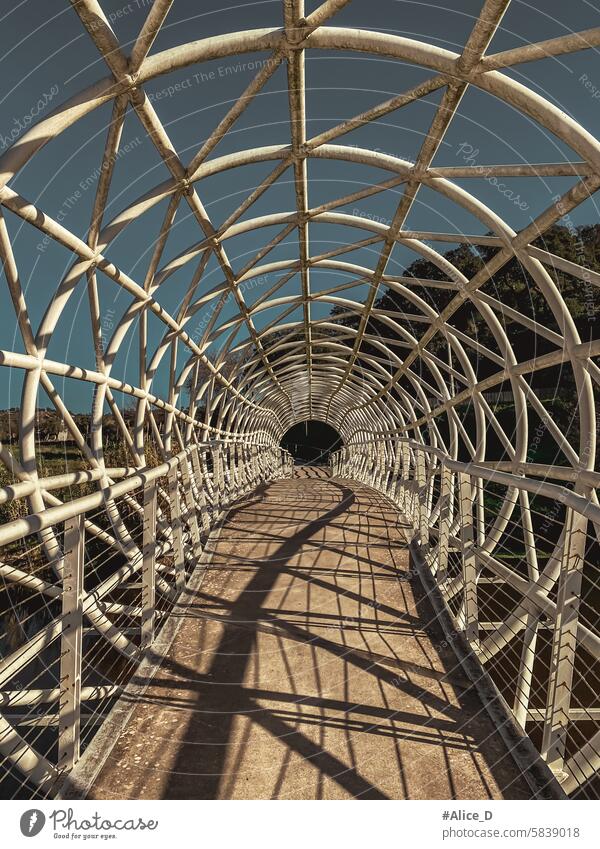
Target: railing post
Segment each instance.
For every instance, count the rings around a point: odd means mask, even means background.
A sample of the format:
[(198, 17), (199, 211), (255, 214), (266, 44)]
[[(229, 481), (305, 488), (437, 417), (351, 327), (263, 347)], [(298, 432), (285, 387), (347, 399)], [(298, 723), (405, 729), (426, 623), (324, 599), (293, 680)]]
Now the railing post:
[(371, 486), (376, 489), (379, 489), (380, 452), (381, 446), (378, 442), (377, 444), (371, 444), (371, 458), (372, 462), (371, 475)]
[(236, 443), (230, 443), (230, 478), (231, 500), (234, 500), (238, 496), (240, 487), (239, 484), (238, 453)]
[(201, 465), (198, 445), (193, 445), (191, 449), (191, 455), (192, 469), (194, 476), (198, 493), (198, 505), (203, 531), (208, 531), (210, 527), (210, 521), (208, 513), (208, 507), (204, 487), (205, 477), (203, 473)]
[(426, 472), (425, 455), (424, 451), (418, 451), (416, 460), (417, 498), (417, 512), (419, 536), (421, 546), (427, 546), (429, 543), (429, 527), (427, 509), (427, 489)]
[(413, 529), (417, 530), (418, 524), (417, 516), (418, 504), (417, 489), (418, 485), (417, 474), (417, 451), (413, 450), (410, 458), (409, 465), (410, 473), (412, 477), (410, 480), (410, 485), (408, 494), (409, 504), (409, 514), (412, 524)]
[[(524, 730), (526, 729), (533, 679), (533, 670), (536, 653), (539, 623), (539, 613), (531, 609), (527, 614), (520, 659), (513, 708), (515, 719)], [(528, 577), (531, 582), (536, 582), (539, 577), (539, 571), (536, 548), (536, 542), (532, 524), (529, 500), (529, 495), (525, 490), (521, 490), (519, 495), (522, 519), (522, 525), (528, 570)]]
[(397, 486), (398, 478), (401, 456), (398, 443), (395, 443), (393, 449), (394, 460), (387, 491), (388, 497), (397, 504)]
[(375, 480), (376, 484), (376, 488), (383, 492), (385, 491), (386, 469), (387, 462), (385, 441), (381, 440), (377, 446), (376, 475)]
[(558, 774), (563, 768), (568, 728), (576, 647), (580, 600), (587, 527), (588, 519), (567, 506), (565, 518), (564, 538), (559, 577), (555, 625), (553, 637), (547, 698), (542, 745), (542, 754), (551, 769)]
[(211, 452), (213, 468), (213, 485), (219, 508), (220, 508), (223, 494), (222, 488), (221, 465), (221, 454), (219, 449), (212, 449)]
[(533, 667), (535, 659), (539, 623), (538, 616), (531, 611), (527, 617), (519, 666), (519, 670), (513, 707), (513, 712), (516, 720), (524, 730), (526, 726), (533, 674)]
[(373, 447), (372, 443), (368, 443), (366, 447), (366, 463), (364, 476), (364, 480), (369, 486), (373, 486), (373, 473), (375, 464), (373, 456)]
[(84, 557), (85, 547), (85, 534), (84, 515), (82, 514), (65, 521), (64, 544), (60, 681), (61, 696), (59, 704), (58, 763), (59, 769), (67, 771), (71, 770), (80, 757), (80, 724), (83, 616)]
[(231, 499), (231, 483), (229, 479), (229, 451), (230, 447), (228, 443), (224, 443), (219, 447), (221, 483), (223, 502), (225, 506)]
[(181, 592), (185, 587), (185, 562), (183, 540), (183, 531), (181, 511), (181, 502), (179, 489), (178, 472), (177, 466), (173, 466), (170, 470), (168, 476), (168, 484), (171, 518), (171, 527), (173, 535), (173, 548), (176, 591)]
[(224, 484), (227, 488), (227, 496), (229, 503), (235, 498), (234, 467), (235, 460), (233, 452), (233, 444), (230, 442), (223, 446), (224, 456), (223, 460), (224, 470)]
[(245, 444), (244, 443), (242, 451), (242, 470), (244, 491), (246, 491), (250, 488), (251, 484), (250, 457), (250, 446)]
[(154, 480), (145, 484), (143, 494), (143, 523), (142, 546), (142, 606), (141, 629), (141, 651), (146, 650), (154, 641), (156, 605), (156, 519), (157, 497), (157, 482)]
[(437, 583), (440, 584), (446, 580), (447, 576), (449, 556), (449, 536), (451, 521), (452, 472), (446, 465), (442, 465), (441, 471), (440, 494), (440, 509), (438, 529), (438, 552), (437, 565), (435, 571)]
[(476, 499), (477, 511), (477, 532), (476, 536), (478, 546), (483, 546), (485, 541), (485, 516), (484, 493), (484, 486), (482, 478), (476, 478), (475, 481), (477, 497)]
[[(188, 462), (188, 458), (184, 457), (181, 462), (181, 469), (183, 488), (185, 496), (187, 521), (188, 519), (192, 541), (194, 557), (197, 562), (202, 552), (201, 547), (200, 534), (197, 517), (197, 506), (194, 497), (191, 477)], [(194, 461), (192, 452), (192, 470)]]
[(210, 478), (207, 461), (207, 452), (203, 452), (201, 456), (198, 447), (197, 459), (203, 483), (203, 492), (205, 492), (209, 503), (207, 505), (210, 509), (211, 513), (218, 508), (215, 507), (215, 492), (214, 483)]
[(460, 471), (459, 476), (461, 541), (462, 553), (464, 626), (467, 641), (475, 647), (479, 647), (478, 601), (477, 594), (477, 572), (474, 543), (473, 506), (472, 486), (470, 476)]
[(250, 491), (253, 487), (254, 483), (253, 458), (253, 446), (251, 443), (244, 446), (244, 471), (245, 487), (246, 491)]
[(401, 467), (399, 483), (397, 487), (397, 500), (399, 501), (401, 509), (404, 514), (408, 515), (408, 488), (410, 464), (410, 448), (406, 442), (402, 442), (400, 445)]
[(358, 480), (368, 483), (368, 471), (370, 454), (369, 453), (369, 446), (367, 445), (362, 447), (360, 462), (358, 472)]

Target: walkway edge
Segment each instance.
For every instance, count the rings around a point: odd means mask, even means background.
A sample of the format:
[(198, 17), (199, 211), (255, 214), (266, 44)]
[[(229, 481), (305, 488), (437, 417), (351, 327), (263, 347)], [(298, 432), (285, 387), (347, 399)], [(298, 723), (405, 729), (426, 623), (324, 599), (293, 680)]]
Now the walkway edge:
[[(59, 800), (81, 800), (86, 799), (96, 779), (111, 753), (121, 733), (126, 726), (136, 706), (138, 699), (144, 694), (171, 647), (183, 622), (183, 617), (174, 615), (185, 602), (178, 600), (175, 604), (173, 610), (152, 647), (140, 664), (133, 677), (127, 684), (96, 735), (88, 746), (72, 771), (63, 778), (53, 797)], [(205, 572), (205, 567), (212, 556), (213, 548), (219, 537), (226, 518), (234, 503), (221, 512), (209, 534), (200, 557), (180, 598), (194, 593), (200, 588)]]
[(460, 665), (475, 688), (484, 708), (501, 736), (511, 756), (532, 790), (534, 799), (565, 800), (569, 798), (562, 789), (558, 781), (538, 752), (530, 738), (517, 723), (507, 703), (490, 676), (481, 664), (462, 633), (457, 631), (450, 614), (426, 564), (420, 548), (414, 541), (410, 541), (407, 534), (411, 559), (425, 591), (449, 644), (452, 648)]

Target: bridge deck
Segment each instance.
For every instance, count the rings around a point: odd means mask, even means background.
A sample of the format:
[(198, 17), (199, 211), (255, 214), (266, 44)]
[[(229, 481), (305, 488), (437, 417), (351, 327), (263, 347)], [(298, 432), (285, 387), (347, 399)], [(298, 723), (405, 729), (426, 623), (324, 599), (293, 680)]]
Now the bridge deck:
[(417, 579), (408, 570), (408, 554), (396, 514), (380, 495), (357, 484), (328, 479), (316, 470), (314, 476), (271, 483), (233, 507), (216, 542), (201, 588), (191, 600), (170, 652), (113, 748), (92, 789), (91, 798), (526, 798), (531, 794), (445, 641)]

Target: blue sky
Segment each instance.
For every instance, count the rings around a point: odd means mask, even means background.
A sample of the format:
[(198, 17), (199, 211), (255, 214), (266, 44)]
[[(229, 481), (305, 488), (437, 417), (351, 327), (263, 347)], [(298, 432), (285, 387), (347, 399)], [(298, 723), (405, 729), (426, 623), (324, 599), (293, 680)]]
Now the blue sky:
[[(108, 71), (67, 0), (30, 0), (16, 4), (0, 20), (0, 152), (23, 131), (41, 97), (45, 115)], [(45, 146), (10, 185), (82, 238), (89, 224), (111, 105), (96, 110)], [(463, 165), (469, 150), (479, 164), (564, 161), (574, 157), (561, 141), (507, 105), (472, 87), (467, 93), (435, 159), (433, 165)], [(359, 54), (307, 51), (307, 135), (313, 135), (429, 77), (427, 70), (400, 62)], [(145, 88), (182, 159), (188, 162), (256, 72), (244, 66), (267, 58), (266, 54), (247, 56), (190, 67), (153, 81)], [(452, 50), (461, 49), (482, 4), (463, 0), (456, 9), (451, 4), (357, 0), (335, 17), (335, 25), (378, 29), (424, 40)], [(597, 135), (600, 123), (600, 63), (595, 49), (524, 65), (506, 73), (538, 91)], [(281, 25), (280, 1), (229, 5), (176, 0), (151, 52), (224, 32)], [(532, 4), (513, 2), (488, 52), (494, 52), (598, 25), (598, 8), (591, 2), (536, 1)], [(72, 260), (65, 248), (44, 241), (41, 233), (5, 212), (34, 328)], [(127, 116), (105, 222), (167, 176), (167, 171), (134, 113)], [(212, 155), (290, 141), (285, 67), (281, 67)], [(349, 134), (337, 143), (373, 148), (407, 159), (415, 158), (440, 98), (440, 92)], [(505, 197), (486, 180), (469, 178), (457, 182), (475, 193), (518, 231), (575, 181), (569, 178), (518, 180), (513, 188), (520, 201)], [(202, 180), (196, 188), (215, 225), (219, 225), (274, 166), (265, 162)], [(94, 367), (85, 283), (81, 281), (63, 315), (47, 356)], [(106, 253), (135, 280), (143, 279), (165, 208), (164, 202), (127, 228)], [(383, 172), (346, 163), (310, 161), (310, 202), (313, 206), (386, 177)], [(461, 208), (423, 188), (407, 222), (409, 228), (448, 232), (483, 232), (483, 225)], [(121, 42), (128, 45), (135, 38), (149, 9), (145, 0), (102, 3)], [(245, 217), (294, 208), (293, 176), (288, 170)], [(199, 229), (183, 205), (164, 252), (165, 262), (199, 239)], [(383, 221), (391, 218), (401, 195), (401, 186), (344, 208)], [(230, 239), (225, 246), (235, 271), (241, 267), (275, 229)], [(23, 350), (4, 280), (0, 288), (1, 348)], [(330, 225), (312, 225), (311, 250), (319, 254), (347, 241), (346, 229)], [(101, 278), (101, 314), (118, 320), (129, 300), (109, 279)], [(132, 328), (113, 371), (137, 383), (137, 329)], [(173, 275), (160, 291), (159, 301), (174, 312), (187, 286), (193, 265)], [(1, 407), (19, 405), (21, 386), (20, 372), (2, 368), (0, 372)], [(91, 388), (69, 379), (60, 387), (71, 410), (89, 410)], [(312, 289), (325, 289), (345, 281), (339, 273), (314, 271)], [(398, 274), (415, 257), (404, 247), (396, 247), (388, 271)], [(596, 206), (591, 199), (572, 215), (574, 224), (597, 222)], [(299, 251), (295, 234), (269, 256), (273, 260), (295, 257)], [(250, 304), (277, 280), (276, 275), (267, 275), (245, 291)], [(348, 260), (370, 267), (377, 265), (376, 247), (354, 253)], [(211, 287), (223, 279), (215, 262), (211, 260), (202, 286)], [(164, 393), (168, 377), (164, 371), (156, 377), (155, 392)], [(275, 317), (270, 309), (256, 316), (259, 329)], [(150, 320), (150, 338), (155, 344), (161, 335), (158, 321)], [(297, 275), (280, 292), (281, 296), (299, 291)], [(207, 318), (200, 312), (189, 324), (192, 334)], [(327, 316), (329, 304), (314, 307), (314, 317)], [(364, 298), (364, 287), (356, 287), (348, 297)], [(231, 300), (222, 315), (234, 312)], [(307, 13), (319, 4), (306, 3)]]

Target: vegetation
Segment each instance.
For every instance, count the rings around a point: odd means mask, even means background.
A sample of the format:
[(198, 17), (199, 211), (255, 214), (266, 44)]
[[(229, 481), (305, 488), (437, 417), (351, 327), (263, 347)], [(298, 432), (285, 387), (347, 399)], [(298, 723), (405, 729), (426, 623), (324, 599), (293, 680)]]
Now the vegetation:
[[(482, 292), (540, 325), (562, 335), (563, 331), (538, 285), (517, 258), (513, 258), (480, 288)], [(526, 378), (554, 420), (576, 447), (579, 439), (576, 384), (570, 365), (566, 363), (532, 372)], [(600, 225), (572, 228), (556, 225), (534, 242), (534, 246), (600, 273)], [(568, 307), (582, 341), (589, 341), (597, 336), (600, 317), (600, 293), (593, 284), (551, 267), (546, 266)], [(420, 258), (407, 267), (402, 276), (415, 279), (415, 284), (408, 284), (411, 291), (438, 312), (442, 311), (456, 295), (455, 291), (423, 285), (418, 281), (448, 281), (447, 275), (431, 262)], [(510, 316), (503, 316), (495, 310), (518, 361), (526, 361), (556, 348), (551, 342)], [(502, 353), (487, 322), (473, 303), (468, 299), (452, 316), (451, 325), (471, 339), (498, 355)], [(406, 314), (397, 321), (418, 339), (427, 325), (417, 320), (422, 313), (416, 305), (400, 293), (387, 288), (376, 301), (376, 309)], [(478, 247), (462, 244), (443, 255), (469, 280), (498, 252), (496, 247)], [(532, 430), (539, 426), (543, 432), (536, 441), (533, 461), (561, 463), (556, 445), (534, 412), (529, 412)], [(367, 324), (367, 333), (384, 338), (392, 348), (397, 338), (397, 355), (402, 358), (406, 353), (406, 340), (393, 324), (373, 315)], [(498, 365), (487, 357), (479, 354), (474, 346), (465, 344), (465, 350), (479, 381), (498, 371)], [(512, 401), (502, 400), (492, 406), (500, 424), (510, 433), (514, 427), (515, 410)], [(426, 348), (447, 362), (447, 346), (444, 336), (438, 332)], [(474, 432), (474, 413), (469, 401), (458, 408), (467, 432)], [(345, 308), (333, 308), (333, 320), (345, 326), (358, 327), (360, 316), (339, 316)], [(419, 376), (434, 387), (436, 382), (421, 359), (414, 367), (419, 369)], [(367, 341), (360, 347), (362, 353), (381, 357), (381, 350)], [(502, 448), (491, 433), (492, 444), (499, 460), (504, 457)], [(399, 384), (412, 395), (415, 391), (405, 378)], [(511, 389), (507, 382), (497, 386), (493, 392)]]

